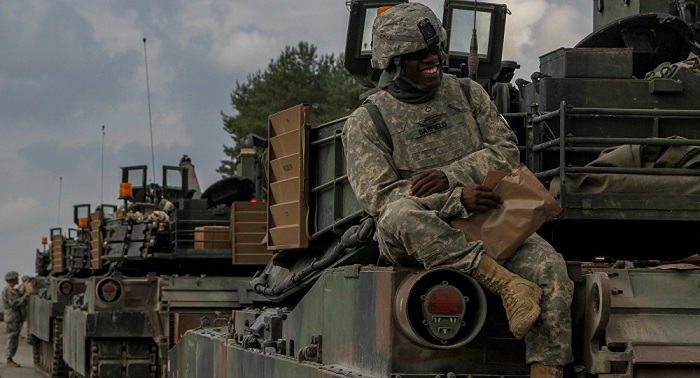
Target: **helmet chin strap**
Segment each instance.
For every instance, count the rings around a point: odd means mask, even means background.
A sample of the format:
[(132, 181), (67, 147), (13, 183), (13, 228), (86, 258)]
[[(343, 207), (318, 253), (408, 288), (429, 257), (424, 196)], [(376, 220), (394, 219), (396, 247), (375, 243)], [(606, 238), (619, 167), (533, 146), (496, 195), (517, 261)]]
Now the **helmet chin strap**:
[(403, 72), (402, 65), (401, 57), (399, 56), (395, 56), (397, 57), (393, 57), (393, 62), (396, 69), (393, 76), (392, 80), (395, 81), (401, 76)]

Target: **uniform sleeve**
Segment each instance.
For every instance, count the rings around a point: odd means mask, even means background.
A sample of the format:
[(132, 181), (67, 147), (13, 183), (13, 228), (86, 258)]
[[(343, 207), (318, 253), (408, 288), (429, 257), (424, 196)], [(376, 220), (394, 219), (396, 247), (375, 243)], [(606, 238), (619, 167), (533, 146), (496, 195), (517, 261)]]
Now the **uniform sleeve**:
[(342, 139), (346, 157), (348, 179), (364, 211), (375, 218), (379, 215), (386, 204), (399, 198), (408, 193), (410, 181), (402, 180), (393, 162), (388, 146), (379, 136), (368, 112), (365, 108), (360, 107), (346, 120), (343, 131)]
[(489, 170), (499, 170), (509, 172), (516, 167), (519, 161), (519, 154), (517, 146), (517, 138), (505, 121), (498, 113), (497, 109), (484, 89), (477, 83), (470, 80), (471, 105), (483, 142), (482, 148), (442, 168), (447, 177), (451, 188), (462, 186), (472, 183), (481, 184)]
[(13, 290), (9, 290), (7, 287), (3, 292), (3, 299), (5, 303), (9, 309), (18, 310), (23, 306), (25, 301), (23, 296), (19, 295), (18, 291)]
[[(410, 196), (409, 191), (410, 179), (402, 179), (393, 162), (389, 146), (378, 134), (377, 130), (366, 108), (360, 107), (346, 120), (342, 137), (346, 158), (347, 175), (350, 183), (364, 211), (377, 219), (387, 204), (401, 198)], [(444, 219), (453, 216), (465, 216), (466, 212), (460, 201), (461, 189), (453, 188), (449, 192), (437, 193), (424, 198), (410, 197), (426, 208), (437, 211), (440, 217)]]

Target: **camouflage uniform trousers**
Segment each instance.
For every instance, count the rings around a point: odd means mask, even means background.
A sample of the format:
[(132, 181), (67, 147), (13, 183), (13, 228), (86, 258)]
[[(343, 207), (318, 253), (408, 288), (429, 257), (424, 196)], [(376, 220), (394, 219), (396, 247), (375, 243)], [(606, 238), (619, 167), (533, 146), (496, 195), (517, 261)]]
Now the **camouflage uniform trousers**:
[[(481, 259), (483, 248), (482, 241), (468, 242), (461, 231), (453, 228), (438, 216), (438, 211), (427, 210), (411, 198), (403, 198), (386, 205), (385, 209), (377, 222), (376, 238), (383, 256), (392, 263), (400, 266), (423, 265), (426, 269), (437, 268), (453, 268), (470, 274), (478, 265)], [(521, 246), (516, 253), (505, 262), (504, 267), (520, 276), (538, 284), (543, 290), (543, 296), (540, 302), (541, 315), (524, 338), (526, 345), (526, 363), (538, 362), (553, 366), (565, 365), (573, 360), (571, 345), (571, 306), (573, 295), (573, 283), (568, 276), (564, 259), (554, 248), (537, 234), (533, 234)]]
[[(21, 323), (18, 321), (10, 321), (6, 323), (6, 331), (8, 339), (7, 338), (6, 357), (8, 359), (13, 358), (17, 351), (19, 342), (19, 336), (21, 328)], [(17, 319), (19, 315), (15, 315)]]
[(564, 258), (553, 247), (537, 234), (532, 234), (521, 246), (516, 253), (504, 263), (504, 267), (522, 277), (538, 284), (543, 290), (543, 295), (540, 301), (541, 315), (524, 338), (526, 345), (526, 359), (528, 363), (539, 362), (546, 365), (555, 366), (565, 365), (573, 361), (571, 338), (571, 305), (573, 298), (573, 282), (569, 279)]

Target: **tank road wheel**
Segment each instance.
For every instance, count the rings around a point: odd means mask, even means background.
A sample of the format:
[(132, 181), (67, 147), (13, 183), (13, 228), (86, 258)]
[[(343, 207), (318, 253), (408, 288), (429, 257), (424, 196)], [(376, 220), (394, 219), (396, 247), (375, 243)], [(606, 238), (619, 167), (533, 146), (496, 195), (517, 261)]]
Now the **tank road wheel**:
[(114, 378), (135, 377), (154, 378), (158, 377), (157, 352), (157, 348), (155, 344), (151, 339), (90, 339), (90, 359), (89, 378)]
[(58, 318), (54, 321), (52, 343), (53, 341), (52, 355), (52, 360), (50, 373), (51, 378), (67, 378), (68, 376), (69, 369), (64, 360), (63, 361), (62, 328), (62, 319)]
[(51, 359), (52, 352), (51, 351), (53, 346), (47, 342), (33, 336), (34, 338), (32, 349), (34, 364), (35, 369), (43, 373), (48, 374), (50, 371), (50, 367), (49, 362)]
[(99, 377), (98, 370), (99, 364), (97, 343), (94, 339), (90, 339), (90, 362), (89, 377), (94, 378)]
[(39, 338), (34, 338), (34, 341), (32, 345), (32, 351), (33, 361), (35, 369), (42, 371), (42, 356), (41, 351), (42, 345), (41, 347), (42, 340), (38, 339)]

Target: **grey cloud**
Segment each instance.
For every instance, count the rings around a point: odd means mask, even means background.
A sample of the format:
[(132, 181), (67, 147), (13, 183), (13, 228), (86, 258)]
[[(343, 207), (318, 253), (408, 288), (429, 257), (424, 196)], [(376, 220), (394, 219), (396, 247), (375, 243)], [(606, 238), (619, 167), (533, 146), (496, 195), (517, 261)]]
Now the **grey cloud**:
[(124, 84), (138, 62), (136, 54), (119, 54), (115, 56), (108, 56), (102, 47), (91, 38), (92, 31), (90, 25), (76, 13), (74, 9), (60, 2), (3, 2), (3, 7), (12, 7), (11, 11), (0, 12), (0, 49), (3, 53), (1, 78), (2, 86), (0, 107), (3, 117), (0, 128), (10, 127), (15, 122), (30, 124), (37, 128), (49, 128), (70, 121), (77, 108), (87, 108), (95, 106), (103, 106), (125, 90)]

